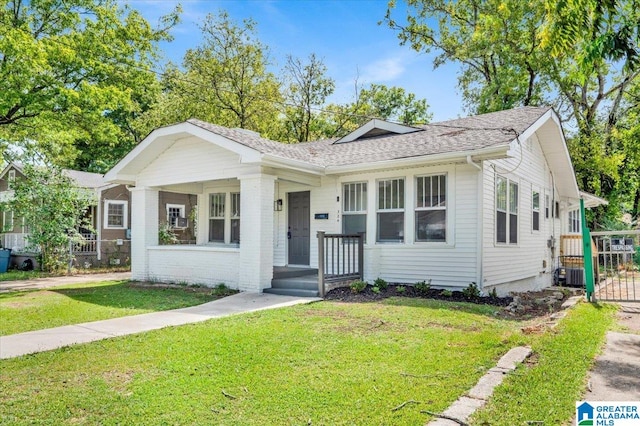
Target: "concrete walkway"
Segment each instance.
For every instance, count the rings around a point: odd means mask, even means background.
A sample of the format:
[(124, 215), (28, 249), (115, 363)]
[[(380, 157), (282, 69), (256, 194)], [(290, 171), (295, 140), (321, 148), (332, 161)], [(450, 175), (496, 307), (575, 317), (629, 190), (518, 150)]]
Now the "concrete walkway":
[(0, 293), (6, 292), (28, 290), (44, 289), (73, 284), (117, 280), (131, 280), (131, 272), (113, 272), (111, 273), (87, 274), (39, 278), (28, 280), (2, 281), (2, 274), (0, 274)]
[(628, 329), (626, 333), (615, 332), (607, 332), (606, 343), (602, 354), (598, 356), (590, 376), (588, 390), (584, 396), (584, 400), (593, 401), (640, 401), (640, 352), (640, 303), (623, 303), (620, 308), (618, 319), (619, 324)]
[(240, 293), (197, 306), (185, 308), (73, 325), (4, 336), (0, 336), (0, 360), (59, 348), (70, 345), (95, 341), (118, 336), (140, 333), (161, 328), (205, 321), (211, 319), (243, 313), (309, 303), (321, 300), (320, 298), (305, 298), (259, 293)]

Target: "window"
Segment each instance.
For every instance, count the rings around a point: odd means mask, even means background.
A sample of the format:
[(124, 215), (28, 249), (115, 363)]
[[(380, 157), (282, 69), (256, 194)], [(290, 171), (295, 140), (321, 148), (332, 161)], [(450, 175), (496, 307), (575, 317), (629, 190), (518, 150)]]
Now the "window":
[(3, 210), (3, 222), (2, 231), (5, 232), (13, 232), (14, 224), (14, 218), (13, 211), (9, 210), (5, 210), (4, 212)]
[(429, 176), (418, 177), (416, 181), (416, 204), (415, 219), (416, 241), (421, 242), (425, 241), (430, 242), (446, 242), (446, 175)]
[(404, 178), (398, 178), (396, 179), (389, 179), (378, 181), (378, 197), (377, 220), (377, 242), (404, 242)]
[(240, 240), (240, 193), (231, 193), (231, 230), (231, 238), (229, 242), (239, 244)]
[(209, 233), (209, 242), (224, 242), (225, 212), (225, 203), (226, 193), (216, 193), (210, 195)]
[(13, 185), (16, 179), (16, 171), (14, 170), (9, 170), (8, 173), (8, 181), (7, 179), (8, 185), (8, 189), (13, 189)]
[(186, 223), (183, 221), (179, 221), (180, 218), (185, 218), (185, 205), (168, 204), (166, 205), (167, 221), (168, 225), (174, 228), (186, 228)]
[(548, 219), (550, 216), (550, 198), (548, 194), (545, 194), (545, 219)]
[(533, 190), (532, 199), (532, 230), (536, 231), (540, 231), (540, 193)]
[(560, 216), (560, 204), (557, 200), (555, 203), (555, 211), (554, 216), (555, 218), (559, 218)]
[(569, 232), (572, 233), (581, 233), (580, 215), (580, 211), (578, 210), (572, 210), (568, 212), (569, 228)]
[(104, 228), (113, 229), (123, 229), (127, 228), (127, 201), (122, 201), (106, 200), (105, 203)]
[(507, 236), (509, 244), (517, 244), (518, 240), (518, 184), (498, 175), (496, 181), (496, 243), (507, 243)]
[(343, 234), (354, 234), (366, 232), (367, 198), (367, 182), (359, 183), (347, 183), (343, 185), (343, 205), (342, 228)]

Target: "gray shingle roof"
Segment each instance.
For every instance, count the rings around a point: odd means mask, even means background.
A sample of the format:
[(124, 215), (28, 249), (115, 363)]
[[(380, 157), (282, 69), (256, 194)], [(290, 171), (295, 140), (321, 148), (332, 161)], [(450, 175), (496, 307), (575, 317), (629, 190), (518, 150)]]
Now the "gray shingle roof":
[(68, 169), (64, 169), (63, 173), (74, 181), (76, 185), (82, 188), (87, 188), (91, 189), (98, 188), (104, 185), (103, 175), (96, 173), (72, 170)]
[(232, 140), (263, 153), (278, 156), (283, 158), (302, 161), (319, 166), (336, 166), (368, 163), (389, 160), (449, 153), (474, 151), (508, 144), (532, 125), (544, 114), (549, 111), (551, 107), (523, 107), (420, 126), (421, 130), (406, 134), (389, 134), (355, 140), (351, 142), (335, 143), (336, 139), (294, 144), (286, 144), (265, 139), (256, 134), (246, 132), (240, 129), (231, 129), (194, 119), (187, 120), (192, 124)]

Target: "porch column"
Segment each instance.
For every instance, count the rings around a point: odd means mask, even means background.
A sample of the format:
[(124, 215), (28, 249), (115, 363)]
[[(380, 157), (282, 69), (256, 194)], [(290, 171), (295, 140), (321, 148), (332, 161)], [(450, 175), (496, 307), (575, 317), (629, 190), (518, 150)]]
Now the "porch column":
[(147, 247), (158, 245), (158, 238), (159, 222), (158, 217), (159, 191), (145, 187), (137, 187), (131, 189), (131, 241), (131, 263), (132, 279), (137, 280), (148, 280), (150, 275)]
[(240, 191), (241, 212), (240, 227), (240, 256), (239, 289), (245, 291), (261, 292), (265, 288), (270, 288), (273, 275), (273, 256), (274, 250), (273, 231), (275, 184), (276, 176), (257, 174), (240, 177), (241, 186)]

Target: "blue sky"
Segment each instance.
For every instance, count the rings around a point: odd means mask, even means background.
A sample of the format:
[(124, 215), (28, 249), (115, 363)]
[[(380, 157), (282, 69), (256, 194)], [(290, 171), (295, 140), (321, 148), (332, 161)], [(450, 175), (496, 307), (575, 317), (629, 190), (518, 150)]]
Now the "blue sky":
[[(187, 49), (196, 47), (202, 41), (198, 25), (208, 13), (216, 13), (222, 9), (227, 11), (232, 19), (238, 22), (249, 17), (256, 21), (259, 39), (269, 47), (275, 73), (282, 68), (288, 54), (301, 58), (307, 58), (312, 52), (322, 59), (328, 69), (328, 75), (336, 81), (336, 91), (329, 101), (341, 103), (353, 100), (355, 78), (362, 84), (376, 83), (391, 86), (398, 86), (416, 94), (418, 98), (426, 98), (433, 116), (433, 122), (464, 116), (461, 99), (457, 92), (456, 81), (457, 69), (456, 65), (446, 65), (434, 70), (431, 61), (434, 55), (415, 52), (407, 46), (400, 46), (395, 32), (384, 25), (378, 25), (385, 15), (387, 0), (189, 0), (181, 2), (183, 8), (182, 23), (173, 30), (174, 41), (160, 45), (166, 58), (179, 65)], [(130, 6), (140, 11), (152, 25), (156, 25), (160, 16), (169, 12), (178, 2), (170, 0), (130, 0)], [(398, 9), (395, 14), (396, 20), (402, 17)]]

